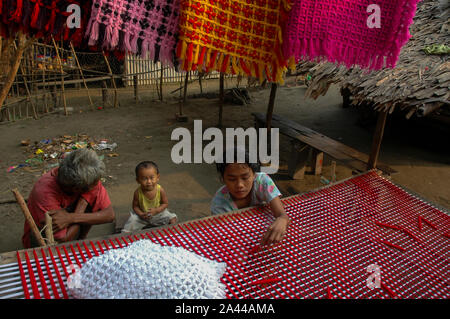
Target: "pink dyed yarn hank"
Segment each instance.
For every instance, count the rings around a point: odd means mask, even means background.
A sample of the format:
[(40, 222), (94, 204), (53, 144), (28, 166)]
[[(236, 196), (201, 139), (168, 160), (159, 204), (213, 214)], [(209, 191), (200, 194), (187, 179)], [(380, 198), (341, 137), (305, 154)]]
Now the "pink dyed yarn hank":
[(179, 10), (179, 4), (180, 0), (155, 0), (151, 1), (135, 0), (93, 0), (91, 16), (87, 29), (86, 36), (89, 37), (89, 46), (99, 45), (108, 50), (119, 50), (141, 55), (162, 63), (173, 66), (175, 49), (177, 41)]
[[(348, 68), (357, 65), (364, 69), (378, 70), (384, 67), (394, 68), (398, 60), (401, 49), (407, 42), (411, 36), (409, 32), (409, 28), (413, 20), (419, 0), (293, 0), (293, 7), (290, 13), (284, 35), (283, 50), (285, 57), (294, 57), (296, 62), (303, 60), (321, 61), (325, 59), (330, 62), (345, 64)], [(377, 12), (369, 6), (374, 4), (378, 5), (380, 16), (380, 28), (374, 27), (375, 16)]]

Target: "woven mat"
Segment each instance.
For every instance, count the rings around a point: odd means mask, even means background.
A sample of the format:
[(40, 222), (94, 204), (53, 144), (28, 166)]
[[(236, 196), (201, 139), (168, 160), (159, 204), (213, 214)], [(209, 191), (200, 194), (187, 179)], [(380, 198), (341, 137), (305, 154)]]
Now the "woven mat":
[(180, 35), (177, 50), (177, 55), (181, 60), (183, 70), (214, 70), (228, 74), (239, 74), (259, 78), (261, 82), (265, 79), (272, 82), (283, 82), (282, 76), (286, 63), (281, 51), (282, 37), (282, 26), (287, 17), (289, 6), (288, 1), (282, 0), (253, 0), (249, 1), (219, 0), (182, 0), (180, 7)]
[[(16, 252), (18, 262), (0, 266), (0, 298), (69, 298), (65, 282), (76, 267), (81, 267), (89, 259), (111, 249), (119, 249), (137, 240), (148, 239), (161, 245), (179, 246), (207, 258), (227, 264), (227, 270), (222, 278), (228, 298), (450, 298), (450, 292), (448, 288), (449, 264), (450, 217), (447, 211), (438, 208), (372, 172), (368, 172), (337, 184), (305, 194), (283, 199), (284, 206), (292, 222), (284, 239), (280, 244), (260, 247), (258, 243), (274, 218), (267, 208), (255, 208), (188, 222), (168, 227), (102, 240), (90, 240), (47, 248)], [(379, 282), (370, 280), (379, 273)]]
[(178, 30), (179, 8), (179, 0), (159, 0), (151, 1), (129, 0), (122, 1), (110, 0), (94, 0), (93, 3), (91, 17), (87, 29), (86, 34), (89, 38), (89, 45), (98, 45), (110, 50), (118, 50), (130, 52), (134, 54), (138, 54), (145, 58), (148, 57), (155, 61), (160, 61), (170, 66), (174, 65), (174, 55)]
[[(379, 70), (384, 67), (394, 68), (396, 64), (402, 47), (410, 39), (409, 27), (412, 23), (419, 0), (384, 0), (375, 2), (371, 0), (294, 0), (285, 31), (284, 36), (283, 51), (286, 57), (295, 57), (291, 61), (291, 67), (300, 60), (321, 60), (326, 59), (331, 62), (344, 63), (348, 68), (357, 65), (363, 68)], [(376, 19), (378, 13), (380, 18)]]

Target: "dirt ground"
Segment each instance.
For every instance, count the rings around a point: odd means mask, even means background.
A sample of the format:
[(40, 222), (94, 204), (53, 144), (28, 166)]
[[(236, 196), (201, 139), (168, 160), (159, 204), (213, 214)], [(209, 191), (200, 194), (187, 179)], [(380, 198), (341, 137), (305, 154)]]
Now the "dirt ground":
[[(169, 94), (176, 86), (167, 86), (164, 93), (165, 102), (157, 101), (156, 93), (150, 90), (141, 90), (141, 102), (136, 105), (131, 90), (121, 90), (119, 94), (120, 107), (89, 111), (88, 100), (82, 91), (72, 93), (76, 96), (69, 98), (69, 106), (73, 107), (73, 113), (67, 117), (61, 114), (48, 115), (38, 120), (24, 120), (9, 124), (0, 125), (0, 150), (4, 155), (0, 157), (0, 202), (13, 199), (10, 189), (18, 188), (26, 199), (35, 181), (42, 175), (42, 169), (31, 172), (19, 169), (11, 173), (7, 172), (8, 167), (24, 162), (28, 157), (19, 141), (29, 139), (36, 141), (66, 135), (86, 134), (97, 139), (104, 138), (119, 145), (114, 151), (119, 157), (105, 157), (107, 176), (104, 184), (108, 191), (116, 213), (116, 221), (111, 224), (93, 226), (89, 238), (110, 234), (122, 226), (128, 216), (133, 192), (137, 186), (134, 175), (134, 169), (137, 163), (143, 160), (153, 160), (159, 164), (161, 175), (160, 184), (166, 189), (169, 199), (169, 209), (177, 214), (181, 222), (209, 215), (210, 200), (221, 184), (213, 164), (173, 164), (170, 156), (171, 150), (176, 141), (171, 141), (171, 133), (177, 127), (185, 127), (193, 131), (193, 119), (203, 120), (203, 129), (218, 126), (218, 101), (214, 99), (189, 98), (183, 112), (188, 116), (188, 122), (180, 123), (175, 120), (175, 115), (178, 111), (178, 93)], [(392, 180), (446, 209), (450, 209), (450, 160), (448, 142), (442, 132), (419, 123), (389, 121), (381, 149), (380, 160), (400, 172), (392, 176)], [(316, 100), (304, 99), (305, 88), (297, 85), (279, 87), (275, 107), (275, 113), (284, 116), (366, 153), (371, 149), (373, 125), (362, 127), (356, 123), (361, 112), (354, 108), (342, 108), (342, 100), (337, 87), (331, 88), (327, 95)], [(0, 204), (0, 253), (20, 249), (24, 218), (17, 204)], [(266, 112), (270, 89), (251, 89), (252, 104), (246, 106), (228, 105), (224, 107), (223, 127), (253, 127), (252, 112)], [(288, 141), (281, 135), (280, 160), (280, 170), (273, 178), (284, 196), (305, 192), (323, 186), (319, 176), (308, 174), (304, 180), (289, 180), (286, 163), (290, 150)], [(337, 163), (337, 180), (351, 177), (352, 171)], [(216, 79), (203, 84), (204, 91), (217, 92), (219, 85)], [(325, 156), (323, 176), (330, 179), (330, 159)], [(199, 88), (196, 83), (189, 87), (188, 94), (199, 93)], [(93, 92), (95, 103), (101, 103), (100, 92)], [(228, 88), (235, 86), (233, 80), (227, 80), (226, 84)]]

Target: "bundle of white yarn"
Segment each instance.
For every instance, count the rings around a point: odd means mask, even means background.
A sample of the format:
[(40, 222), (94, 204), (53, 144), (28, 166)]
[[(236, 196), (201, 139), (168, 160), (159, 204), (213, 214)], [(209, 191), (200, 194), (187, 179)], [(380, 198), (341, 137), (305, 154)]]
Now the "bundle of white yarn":
[(68, 278), (68, 290), (72, 297), (86, 299), (113, 299), (118, 298), (123, 299), (127, 298), (138, 299), (202, 299), (225, 298), (225, 285), (219, 282), (226, 269), (226, 264), (210, 260), (180, 247), (157, 245), (148, 240), (139, 240), (124, 248), (107, 251), (102, 255), (90, 259), (77, 271)]

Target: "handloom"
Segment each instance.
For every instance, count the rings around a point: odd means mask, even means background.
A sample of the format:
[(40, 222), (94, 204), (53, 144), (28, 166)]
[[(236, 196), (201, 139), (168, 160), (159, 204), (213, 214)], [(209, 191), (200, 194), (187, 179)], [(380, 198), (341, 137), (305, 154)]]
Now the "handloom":
[(177, 55), (182, 61), (182, 70), (214, 70), (228, 74), (238, 74), (255, 77), (261, 80), (266, 79), (272, 82), (282, 82), (282, 75), (286, 65), (286, 60), (281, 53), (282, 35), (282, 28), (290, 6), (288, 0), (253, 0), (249, 1), (215, 0), (182, 0), (180, 6), (180, 33), (177, 48)]
[(178, 30), (179, 8), (179, 0), (157, 0), (153, 1), (131, 0), (122, 1), (114, 0), (94, 0), (90, 20), (87, 29), (86, 34), (89, 38), (89, 45), (98, 45), (110, 50), (117, 50), (129, 52), (146, 57), (148, 52), (150, 59), (156, 61), (160, 61), (165, 64), (174, 65), (174, 56)]
[[(57, 39), (71, 40), (76, 45), (80, 44), (86, 23), (86, 14), (82, 14), (91, 1), (69, 0), (3, 0), (0, 5), (0, 9), (2, 29), (2, 36), (7, 37), (15, 37), (15, 34), (20, 30), (32, 36), (46, 38), (52, 36)], [(69, 29), (66, 25), (67, 18), (73, 13), (66, 11), (70, 4), (75, 4), (80, 6), (82, 11), (81, 14), (80, 28)]]
[[(284, 34), (283, 51), (286, 57), (291, 59), (290, 66), (294, 66), (294, 62), (301, 60), (321, 60), (326, 59), (330, 62), (342, 63), (349, 67), (357, 65), (365, 69), (381, 69), (385, 67), (394, 68), (398, 59), (402, 47), (406, 44), (410, 37), (409, 28), (413, 21), (417, 4), (421, 0), (384, 0), (375, 2), (378, 9), (373, 8), (373, 0), (294, 0)], [(376, 25), (378, 13), (379, 25)]]
[[(221, 279), (226, 288), (226, 298), (446, 298), (450, 297), (448, 286), (449, 270), (449, 240), (450, 222), (448, 212), (438, 208), (371, 171), (312, 192), (283, 199), (286, 211), (293, 220), (282, 243), (268, 247), (257, 245), (273, 218), (268, 208), (254, 208), (197, 220), (123, 237), (119, 236), (101, 240), (89, 240), (51, 247), (15, 252), (18, 261), (0, 266), (0, 298), (71, 298), (65, 284), (74, 264), (80, 267), (94, 256), (100, 255), (111, 249), (119, 249), (142, 239), (147, 239), (164, 246), (182, 247), (206, 258), (227, 264), (226, 272)], [(379, 269), (379, 286), (371, 286), (375, 274), (374, 269)]]

